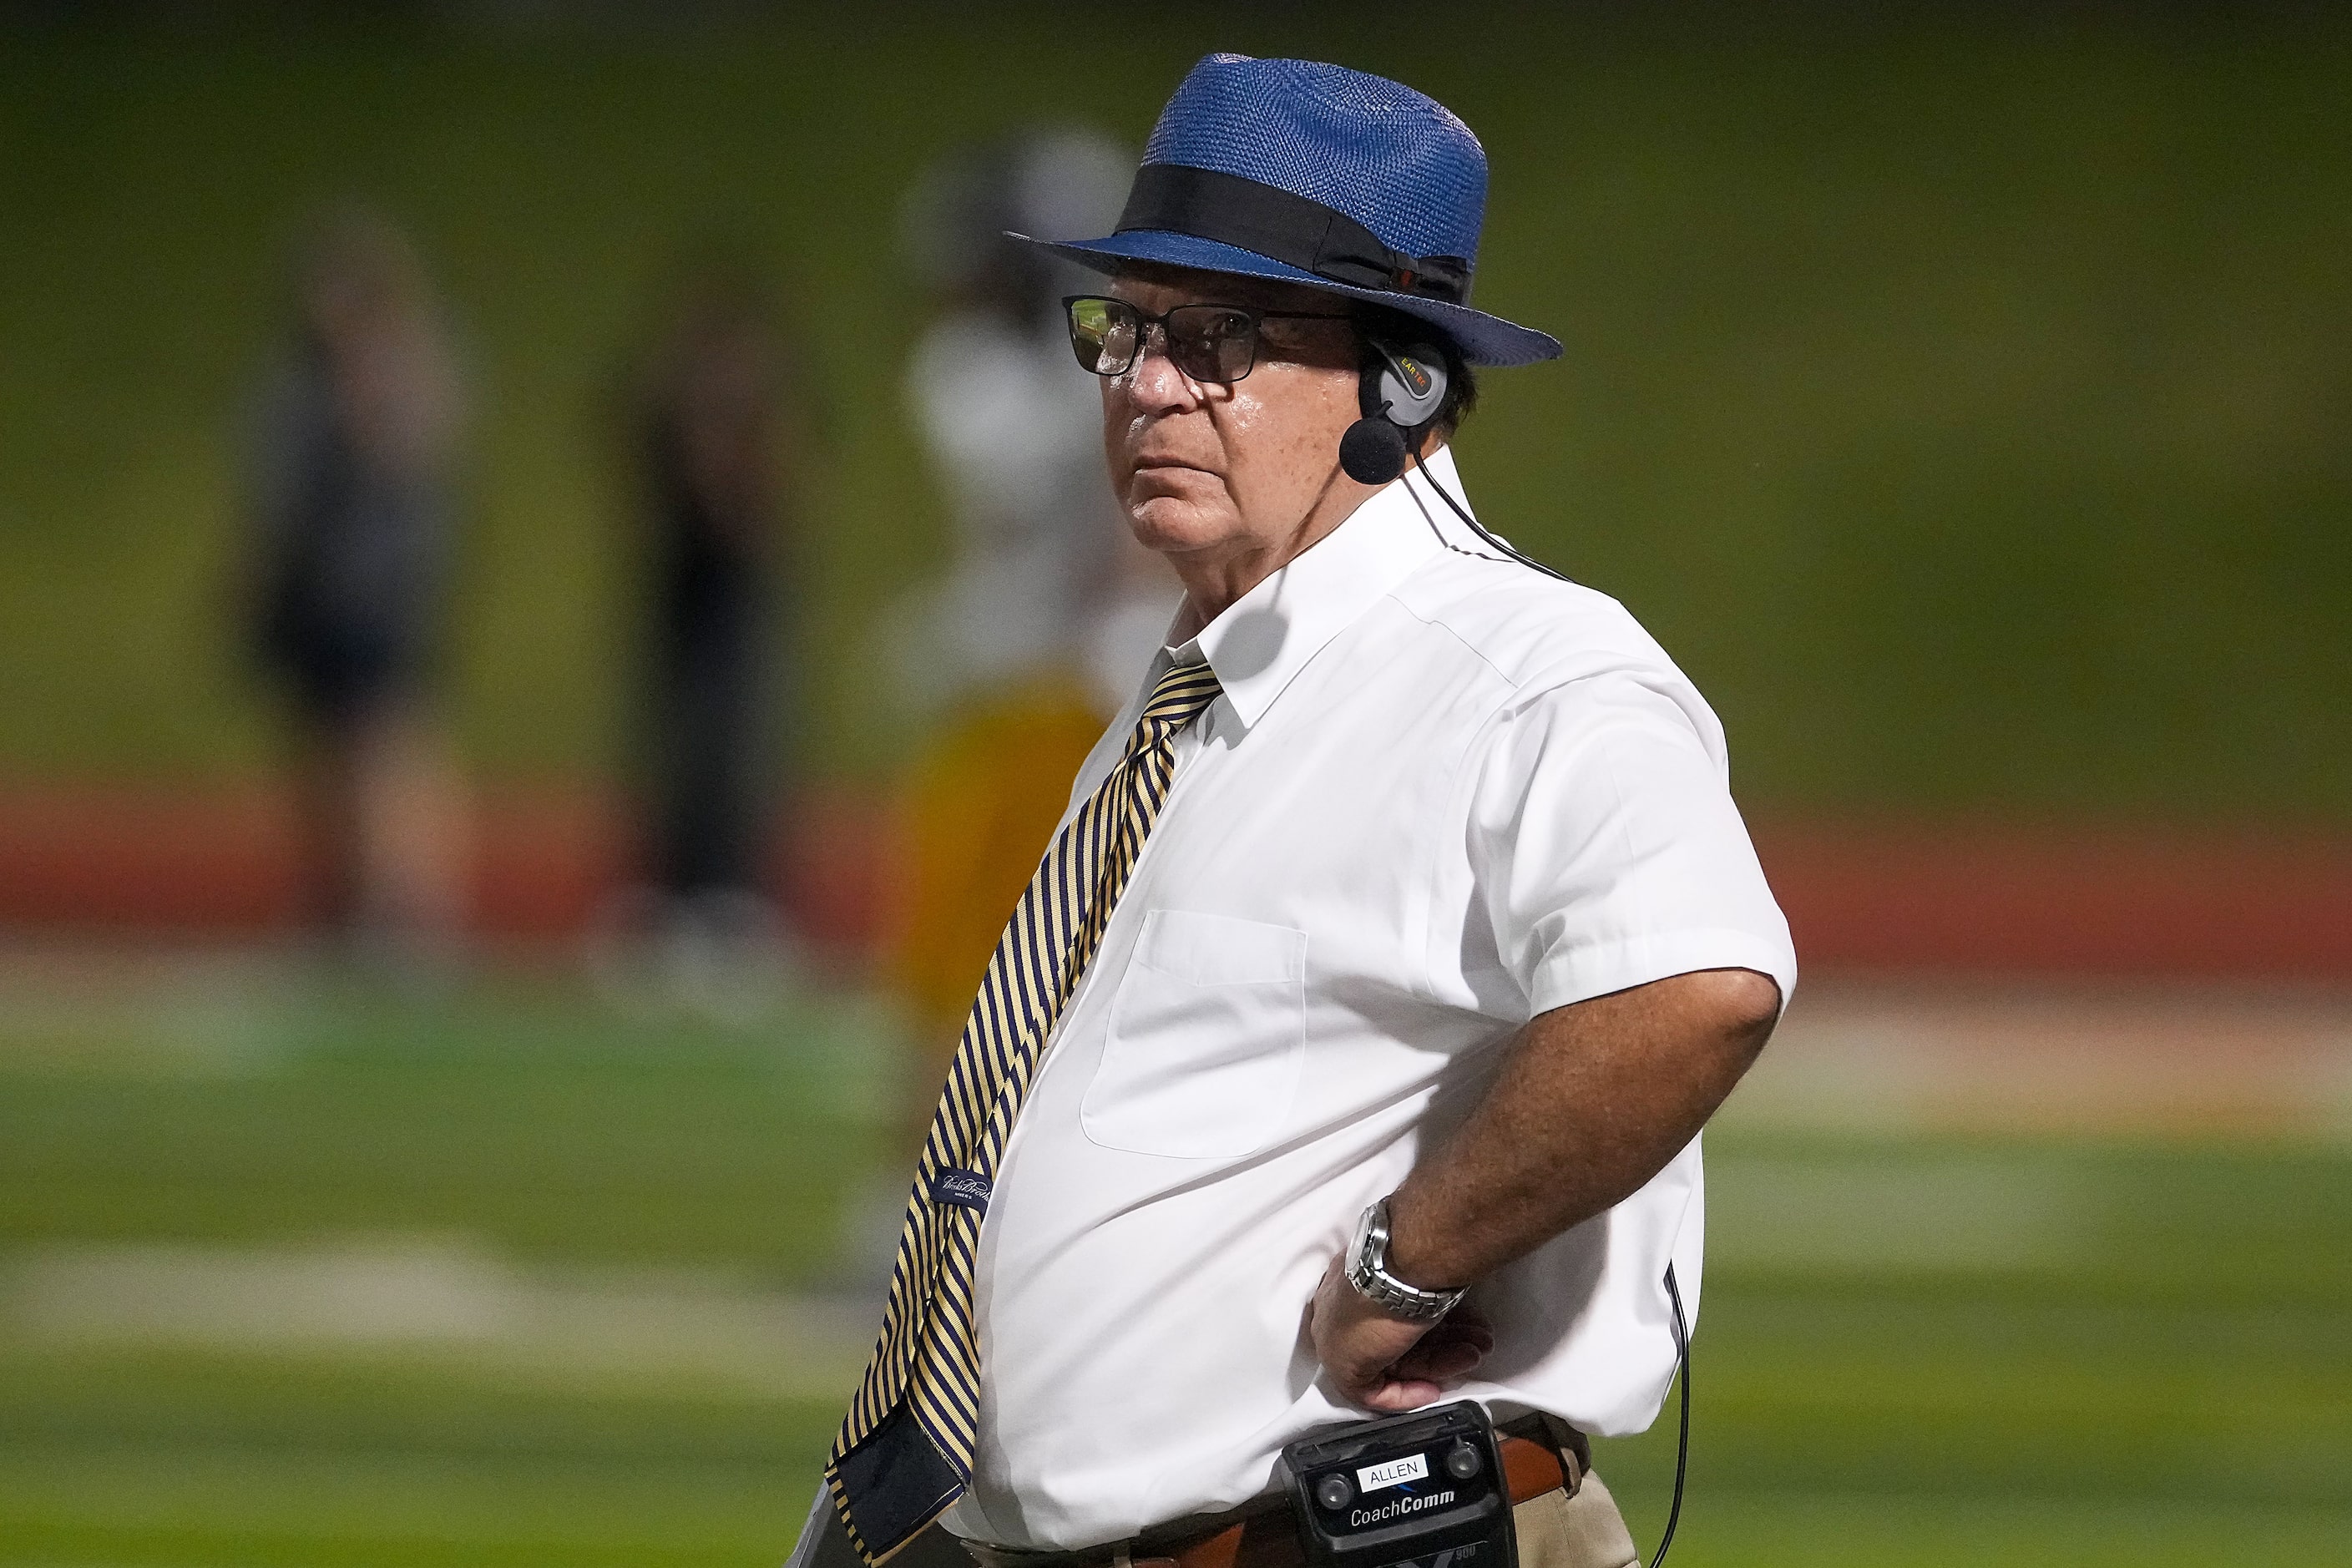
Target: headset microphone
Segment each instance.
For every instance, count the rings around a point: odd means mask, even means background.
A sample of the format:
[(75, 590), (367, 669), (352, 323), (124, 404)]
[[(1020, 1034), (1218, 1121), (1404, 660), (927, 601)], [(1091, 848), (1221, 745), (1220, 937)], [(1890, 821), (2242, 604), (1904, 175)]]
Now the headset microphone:
[(1394, 480), (1403, 469), (1407, 445), (1402, 431), (1383, 417), (1364, 417), (1352, 424), (1343, 435), (1339, 447), (1339, 462), (1344, 472), (1351, 479), (1365, 485), (1381, 486)]
[(1384, 485), (1397, 479), (1406, 464), (1411, 437), (1417, 437), (1435, 417), (1447, 392), (1448, 375), (1444, 353), (1430, 345), (1418, 343), (1401, 347), (1375, 338), (1367, 338), (1368, 361), (1363, 371), (1360, 395), (1360, 418), (1343, 434), (1339, 448), (1340, 466), (1349, 478), (1367, 485)]

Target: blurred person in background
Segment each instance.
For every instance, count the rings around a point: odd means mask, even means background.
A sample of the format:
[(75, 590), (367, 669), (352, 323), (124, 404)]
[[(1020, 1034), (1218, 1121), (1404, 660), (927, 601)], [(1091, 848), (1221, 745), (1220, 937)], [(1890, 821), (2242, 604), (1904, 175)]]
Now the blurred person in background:
[(797, 361), (781, 332), (771, 300), (751, 268), (732, 260), (700, 264), (678, 291), (671, 320), (633, 379), (627, 414), (638, 479), (638, 563), (646, 679), (638, 716), (643, 867), (649, 885), (630, 921), (661, 951), (667, 981), (692, 1000), (713, 1000), (709, 984), (772, 965), (784, 935), (762, 884), (772, 816), (782, 794), (779, 720), (791, 683), (782, 647), (802, 454), (784, 432), (802, 429)]
[(431, 701), (457, 514), (454, 479), (467, 410), (457, 353), (419, 257), (409, 238), (379, 214), (353, 205), (324, 216), (297, 258), (293, 342), (261, 395), (250, 463), (255, 546), (248, 568), (254, 635), (263, 665), (287, 696), (296, 727), (299, 793), (305, 828), (309, 918), (355, 957), (404, 964), (446, 951), (463, 917), (468, 846), (465, 808)]
[[(945, 574), (903, 599), (890, 617), (889, 641), (902, 694), (929, 728), (904, 792), (908, 881), (894, 966), (925, 1053), (908, 1109), (910, 1142), (919, 1137), (987, 956), (1066, 804), (1066, 783), (1150, 658), (1178, 595), (1173, 575), (1126, 530), (1102, 471), (1097, 391), (1070, 356), (1061, 299), (1086, 284), (1085, 271), (1003, 234), (1087, 230), (1115, 218), (1134, 167), (1133, 153), (1097, 133), (1059, 129), (955, 152), (932, 167), (908, 194), (902, 215), (909, 267), (936, 294), (939, 311), (916, 343), (907, 368), (908, 404), (950, 507), (954, 555)], [(882, 1208), (894, 1240), (899, 1199), (895, 1180)]]

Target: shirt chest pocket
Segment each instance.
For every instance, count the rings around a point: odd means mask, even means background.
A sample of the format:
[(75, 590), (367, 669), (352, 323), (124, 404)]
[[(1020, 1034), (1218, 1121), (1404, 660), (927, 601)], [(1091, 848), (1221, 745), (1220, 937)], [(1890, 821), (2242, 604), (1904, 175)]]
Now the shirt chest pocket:
[(1104, 1147), (1142, 1153), (1191, 1158), (1229, 1158), (1247, 1154), (1270, 1143), (1286, 1121), (1298, 1086), (1305, 1045), (1305, 963), (1307, 934), (1293, 928), (1185, 910), (1150, 910), (1116, 994), (1101, 1061), (1080, 1105), (1080, 1121), (1087, 1139)]

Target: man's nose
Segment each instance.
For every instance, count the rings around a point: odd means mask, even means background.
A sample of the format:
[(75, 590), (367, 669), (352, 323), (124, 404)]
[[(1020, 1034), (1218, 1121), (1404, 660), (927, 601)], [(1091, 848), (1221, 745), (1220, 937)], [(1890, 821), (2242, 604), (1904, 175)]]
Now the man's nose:
[(1143, 409), (1157, 411), (1188, 407), (1200, 402), (1202, 389), (1174, 364), (1169, 355), (1164, 326), (1157, 322), (1150, 324), (1137, 360), (1120, 379), (1126, 384), (1129, 395)]

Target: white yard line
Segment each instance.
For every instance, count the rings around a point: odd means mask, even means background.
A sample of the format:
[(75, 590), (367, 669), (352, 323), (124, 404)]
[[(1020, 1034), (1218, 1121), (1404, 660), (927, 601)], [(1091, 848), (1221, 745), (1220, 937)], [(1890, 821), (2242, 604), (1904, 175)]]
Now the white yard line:
[(771, 1397), (844, 1397), (869, 1352), (877, 1311), (866, 1300), (781, 1291), (719, 1275), (682, 1270), (527, 1269), (457, 1242), (355, 1240), (316, 1247), (244, 1247), (184, 1245), (50, 1245), (0, 1255), (0, 1336), (26, 1349), (154, 1346), (345, 1358), (375, 1354), (465, 1363), (561, 1381), (632, 1379), (717, 1383)]
[(1900, 987), (1888, 984), (1802, 985), (1778, 1034), (1721, 1116), (1724, 1127), (1829, 1132), (2021, 1132), (2062, 1135), (2258, 1136), (2352, 1143), (2352, 994), (2246, 994), (2188, 988)]

